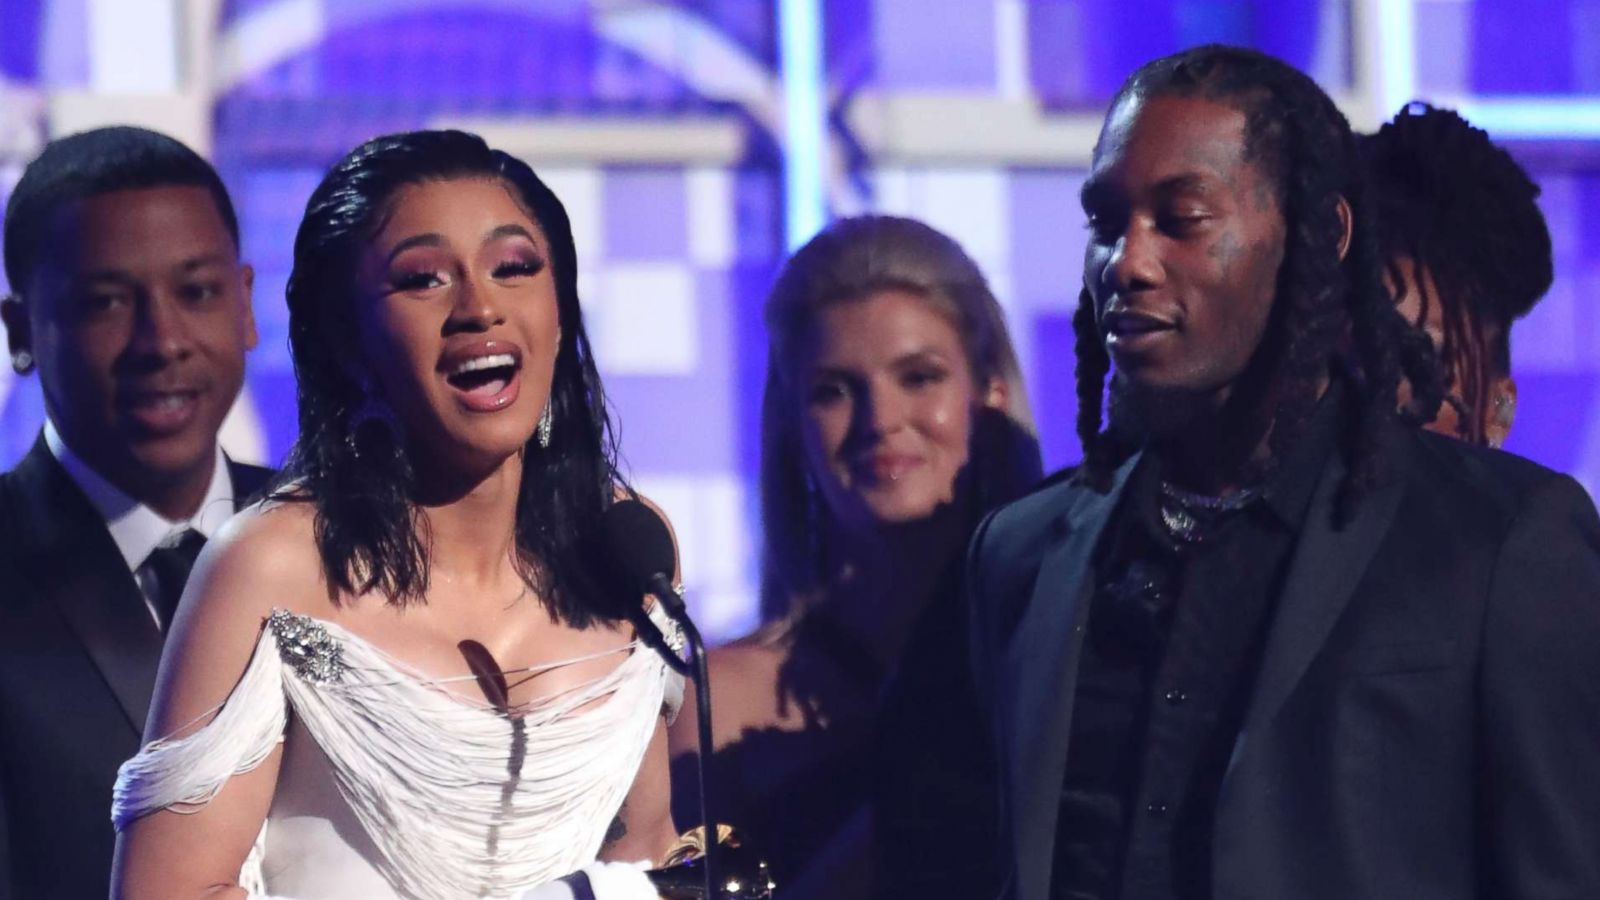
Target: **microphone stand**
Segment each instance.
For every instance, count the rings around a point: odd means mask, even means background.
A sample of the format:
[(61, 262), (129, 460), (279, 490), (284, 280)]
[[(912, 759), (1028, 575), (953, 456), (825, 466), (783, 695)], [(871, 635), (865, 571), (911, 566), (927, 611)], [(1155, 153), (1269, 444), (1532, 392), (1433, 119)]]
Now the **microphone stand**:
[(696, 685), (696, 707), (699, 748), (697, 763), (701, 810), (705, 838), (704, 871), (707, 900), (720, 900), (720, 851), (711, 795), (711, 780), (708, 774), (707, 760), (714, 747), (712, 735), (710, 689), (705, 647), (700, 632), (688, 614), (682, 595), (665, 574), (655, 574), (649, 581), (648, 588), (662, 604), (668, 615), (683, 629), (690, 651), (690, 660), (687, 664), (673, 653), (667, 654), (675, 671), (692, 678)]

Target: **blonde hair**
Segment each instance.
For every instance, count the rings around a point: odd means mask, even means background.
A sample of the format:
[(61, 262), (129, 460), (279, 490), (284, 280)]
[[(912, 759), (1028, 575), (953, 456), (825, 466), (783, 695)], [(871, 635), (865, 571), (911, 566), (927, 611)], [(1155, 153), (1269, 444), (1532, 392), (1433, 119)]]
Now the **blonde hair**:
[(837, 220), (796, 252), (786, 263), (766, 301), (764, 316), (770, 342), (762, 412), (761, 496), (764, 531), (762, 606), (764, 620), (783, 618), (818, 592), (824, 576), (819, 546), (828, 515), (813, 495), (801, 441), (800, 416), (805, 345), (824, 310), (841, 303), (857, 302), (883, 290), (902, 290), (924, 298), (956, 328), (980, 394), (997, 378), (1005, 384), (1010, 447), (980, 447), (980, 432), (974, 431), (973, 480), (981, 510), (1014, 497), (1038, 480), (1040, 465), (1032, 418), (1019, 368), (1000, 307), (980, 269), (955, 240), (924, 223), (901, 217), (870, 215)]

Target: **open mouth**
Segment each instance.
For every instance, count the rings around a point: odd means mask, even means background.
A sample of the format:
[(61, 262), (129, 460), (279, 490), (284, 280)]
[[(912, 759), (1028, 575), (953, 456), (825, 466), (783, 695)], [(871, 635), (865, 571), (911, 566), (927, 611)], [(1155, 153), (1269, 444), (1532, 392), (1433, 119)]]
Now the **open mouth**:
[(139, 430), (154, 436), (170, 435), (181, 431), (192, 422), (198, 410), (198, 392), (193, 390), (142, 390), (129, 392), (119, 398), (118, 405), (122, 413), (137, 426)]
[(516, 348), (502, 349), (508, 345), (502, 343), (497, 346), (479, 347), (477, 353), (458, 353), (448, 360), (443, 373), (446, 381), (457, 393), (458, 400), (469, 410), (482, 412), (498, 410), (510, 405), (517, 397), (520, 380), (521, 354)]
[(463, 362), (446, 376), (446, 380), (454, 387), (470, 395), (491, 396), (504, 390), (516, 376), (517, 361), (509, 352), (474, 358)]

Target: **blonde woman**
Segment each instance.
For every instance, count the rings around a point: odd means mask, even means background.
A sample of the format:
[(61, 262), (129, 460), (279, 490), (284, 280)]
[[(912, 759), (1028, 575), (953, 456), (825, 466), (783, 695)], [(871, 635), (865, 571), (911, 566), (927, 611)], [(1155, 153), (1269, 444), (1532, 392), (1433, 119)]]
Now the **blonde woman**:
[[(955, 241), (923, 223), (904, 218), (869, 216), (838, 221), (799, 250), (783, 269), (765, 307), (771, 348), (763, 411), (762, 501), (765, 536), (763, 603), (768, 625), (712, 653), (710, 668), (716, 712), (712, 771), (720, 818), (740, 824), (771, 860), (784, 897), (972, 896), (988, 877), (983, 852), (948, 853), (943, 866), (918, 865), (952, 842), (982, 841), (991, 823), (987, 747), (966, 677), (965, 618), (958, 593), (962, 555), (981, 514), (1030, 487), (1040, 474), (1038, 453), (1017, 364), (998, 305), (981, 272)], [(673, 734), (675, 752), (694, 749), (692, 729), (686, 721)], [(682, 818), (691, 819), (695, 805), (674, 799)]]

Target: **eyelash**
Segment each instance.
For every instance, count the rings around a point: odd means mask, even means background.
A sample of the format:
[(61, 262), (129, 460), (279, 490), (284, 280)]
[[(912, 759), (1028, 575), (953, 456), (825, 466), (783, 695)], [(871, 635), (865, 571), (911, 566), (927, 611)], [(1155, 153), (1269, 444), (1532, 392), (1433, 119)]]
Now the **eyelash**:
[(526, 277), (536, 275), (543, 270), (544, 264), (542, 260), (520, 260), (501, 263), (492, 271), (495, 278)]
[(222, 294), (222, 285), (208, 282), (206, 283), (194, 283), (185, 285), (182, 291), (186, 299), (192, 302), (202, 302), (217, 298)]
[[(1194, 212), (1175, 213), (1166, 212), (1159, 214), (1156, 225), (1163, 233), (1181, 235), (1201, 226), (1210, 218), (1209, 214)], [(1119, 236), (1126, 226), (1105, 216), (1097, 216), (1092, 214), (1087, 216), (1084, 226), (1096, 241), (1109, 241)]]
[(391, 285), (394, 290), (401, 291), (414, 291), (426, 289), (442, 283), (437, 273), (429, 271), (399, 273), (391, 279)]
[(1085, 229), (1089, 231), (1094, 238), (1101, 240), (1113, 238), (1122, 230), (1122, 226), (1105, 215), (1087, 214), (1084, 225)]
[(126, 294), (119, 292), (98, 292), (84, 295), (80, 304), (80, 308), (83, 313), (93, 315), (106, 313), (115, 308), (129, 305), (130, 298)]
[[(845, 385), (830, 380), (814, 384), (807, 395), (808, 404), (815, 406), (823, 406), (830, 405), (843, 399), (853, 391)], [(899, 381), (904, 388), (913, 391), (941, 383), (949, 376), (946, 370), (935, 368), (912, 369), (901, 375)]]
[(842, 385), (831, 382), (823, 382), (812, 386), (807, 396), (808, 404), (815, 406), (830, 405), (844, 398), (846, 394), (846, 390)]
[(1203, 213), (1187, 212), (1182, 214), (1176, 213), (1168, 213), (1161, 216), (1159, 222), (1162, 229), (1170, 233), (1183, 233), (1202, 226), (1209, 217)]
[[(125, 291), (100, 291), (84, 294), (80, 302), (80, 310), (90, 314), (103, 314), (115, 308), (127, 307), (135, 302), (133, 297)], [(203, 304), (221, 297), (224, 292), (223, 285), (213, 282), (194, 282), (180, 286), (177, 293), (178, 299), (185, 304)]]
[[(443, 284), (443, 278), (435, 271), (416, 271), (400, 273), (391, 279), (391, 287), (397, 291), (419, 291)], [(519, 260), (504, 262), (496, 265), (490, 274), (497, 279), (504, 279), (536, 275), (544, 269), (543, 260)]]

